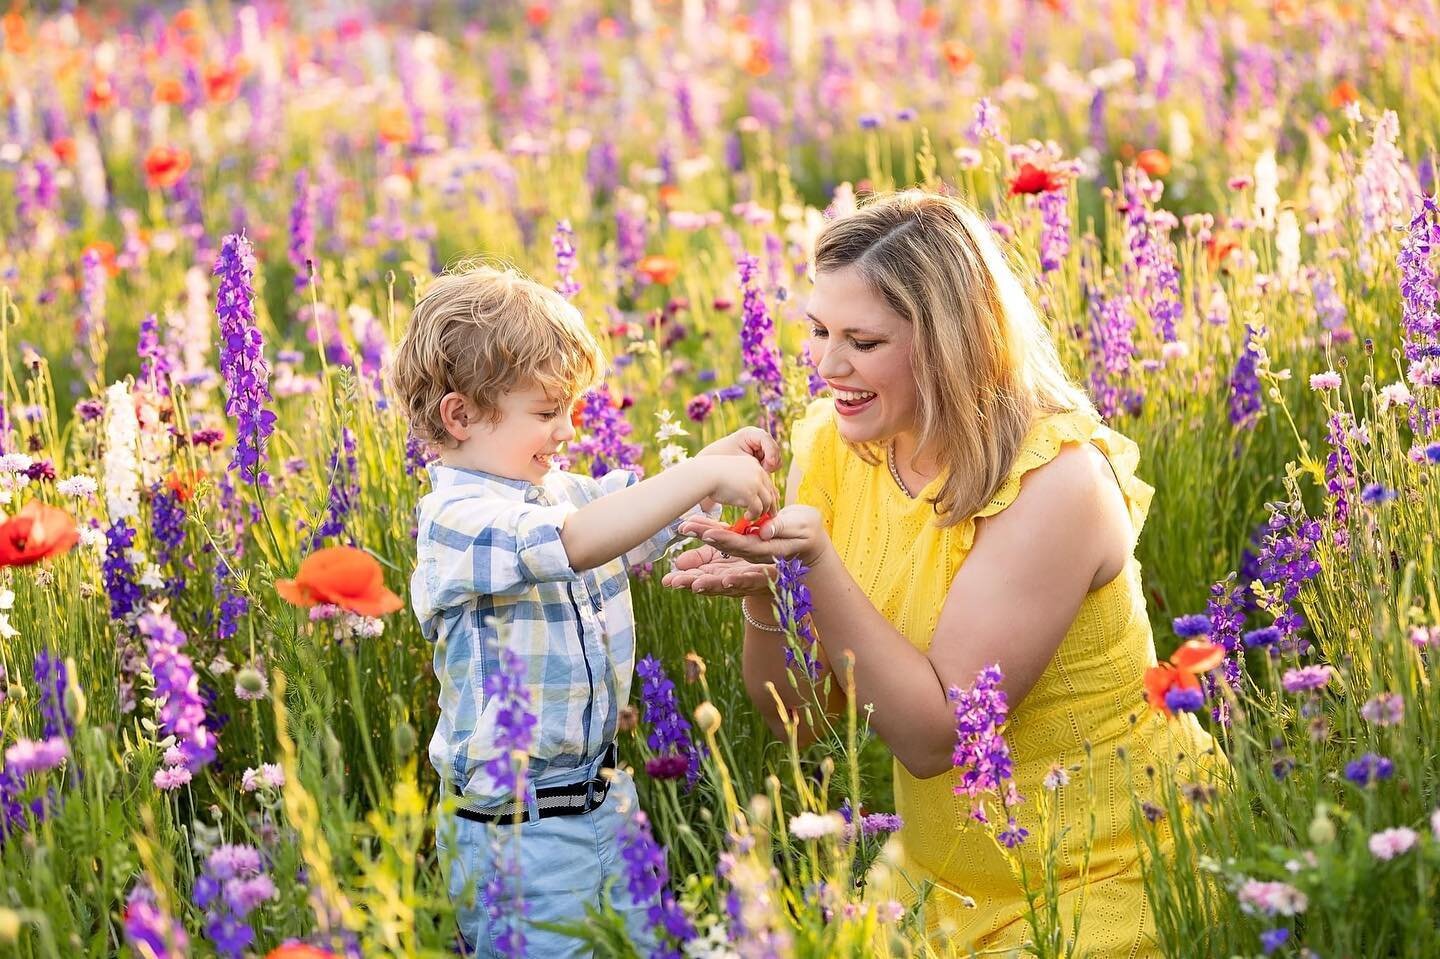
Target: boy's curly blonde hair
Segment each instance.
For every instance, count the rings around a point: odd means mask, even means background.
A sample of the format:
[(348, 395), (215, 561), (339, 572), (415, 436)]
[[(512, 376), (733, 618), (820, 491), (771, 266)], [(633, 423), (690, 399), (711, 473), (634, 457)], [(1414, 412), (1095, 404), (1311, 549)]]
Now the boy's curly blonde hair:
[(508, 391), (536, 386), (563, 403), (597, 383), (606, 365), (600, 348), (577, 309), (558, 294), (513, 270), (468, 263), (433, 280), (414, 309), (407, 329), (392, 362), (389, 376), (393, 393), (402, 405), (414, 437), (434, 447), (454, 445), (440, 418), (439, 403), (448, 392), (457, 392), (471, 399), (492, 422), (499, 417), (498, 399)]

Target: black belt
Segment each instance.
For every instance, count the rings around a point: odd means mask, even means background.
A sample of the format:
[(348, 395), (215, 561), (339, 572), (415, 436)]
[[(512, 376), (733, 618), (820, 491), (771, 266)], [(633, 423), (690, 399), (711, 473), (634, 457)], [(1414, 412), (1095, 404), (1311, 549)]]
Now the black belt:
[[(598, 775), (594, 778), (563, 786), (535, 788), (536, 804), (539, 810), (538, 819), (585, 814), (598, 808), (605, 800), (610, 784), (609, 778)], [(528, 806), (523, 799), (516, 798), (505, 804), (482, 812), (459, 806), (454, 812), (459, 817), (482, 824), (526, 823), (532, 820)], [(614, 769), (618, 758), (617, 744), (612, 741), (606, 748), (599, 771)], [(461, 790), (452, 783), (451, 787), (454, 794), (464, 797)]]

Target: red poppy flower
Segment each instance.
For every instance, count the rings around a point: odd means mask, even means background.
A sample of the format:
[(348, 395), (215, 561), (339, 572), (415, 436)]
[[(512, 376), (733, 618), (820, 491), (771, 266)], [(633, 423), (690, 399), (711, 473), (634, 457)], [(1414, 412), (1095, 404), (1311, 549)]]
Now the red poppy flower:
[(1223, 231), (1216, 231), (1211, 236), (1206, 245), (1208, 256), (1212, 266), (1224, 266), (1232, 253), (1241, 248), (1239, 243), (1230, 233)]
[(1172, 167), (1171, 160), (1165, 152), (1158, 149), (1151, 148), (1140, 151), (1136, 159), (1136, 164), (1150, 176), (1158, 178), (1162, 178), (1169, 174)]
[(294, 580), (276, 580), (275, 587), (280, 596), (295, 605), (305, 607), (328, 603), (364, 616), (378, 617), (399, 609), (403, 604), (400, 598), (384, 586), (380, 565), (369, 553), (353, 547), (341, 546), (321, 549), (302, 560)]
[(1165, 701), (1166, 694), (1175, 688), (1188, 689), (1197, 689), (1200, 685), (1198, 678), (1193, 674), (1177, 668), (1169, 663), (1162, 663), (1145, 670), (1144, 681), (1148, 704), (1157, 711), (1171, 715), (1171, 711)]
[(772, 519), (772, 515), (766, 512), (752, 520), (743, 517), (730, 525), (728, 529), (732, 532), (742, 535), (759, 536), (761, 527)]
[(1225, 649), (1221, 646), (1205, 640), (1191, 639), (1175, 650), (1169, 660), (1178, 669), (1193, 674), (1206, 673), (1222, 663), (1225, 657)]
[(94, 251), (99, 257), (102, 265), (106, 271), (107, 275), (113, 277), (118, 275), (120, 271), (117, 261), (116, 249), (113, 244), (108, 241), (100, 240), (87, 245), (82, 251), (82, 262), (84, 254)]
[(1341, 109), (1359, 99), (1359, 93), (1356, 87), (1348, 80), (1341, 80), (1331, 90), (1328, 98), (1330, 106), (1335, 109)]
[(153, 98), (156, 103), (175, 105), (183, 103), (185, 94), (183, 84), (175, 77), (165, 77), (156, 82), (153, 92)]
[(652, 284), (665, 285), (671, 283), (678, 277), (679, 269), (679, 263), (672, 258), (664, 255), (655, 254), (644, 257), (636, 266), (636, 271), (647, 278)]
[(61, 136), (56, 139), (49, 144), (57, 159), (62, 163), (68, 165), (73, 162), (77, 154), (76, 144), (73, 138)]
[(85, 98), (86, 110), (90, 112), (97, 112), (109, 108), (115, 104), (117, 97), (113, 86), (107, 78), (97, 77), (87, 89)]
[(219, 64), (208, 64), (203, 73), (203, 81), (207, 98), (211, 103), (225, 103), (235, 99), (237, 95), (241, 74), (239, 66), (227, 66)]
[(191, 166), (191, 158), (189, 152), (185, 149), (161, 145), (152, 147), (145, 157), (144, 164), (147, 185), (151, 187), (169, 188), (178, 183)]
[(549, 7), (542, 3), (536, 3), (528, 6), (525, 13), (527, 21), (530, 25), (538, 28), (546, 25), (549, 21), (551, 17), (551, 11)]
[(32, 501), (0, 525), (0, 566), (20, 566), (31, 565), (53, 556), (65, 553), (78, 542), (79, 535), (73, 519), (64, 510), (36, 501)]
[(1053, 170), (1040, 168), (1031, 163), (1027, 162), (1022, 165), (1010, 182), (1010, 195), (1037, 194), (1059, 188), (1065, 183), (1062, 175)]
[(378, 131), (381, 140), (387, 143), (394, 144), (409, 143), (413, 138), (413, 127), (410, 116), (403, 107), (391, 106), (381, 110), (378, 120)]
[(334, 953), (318, 947), (302, 943), (289, 943), (278, 947), (267, 954), (266, 959), (335, 959)]

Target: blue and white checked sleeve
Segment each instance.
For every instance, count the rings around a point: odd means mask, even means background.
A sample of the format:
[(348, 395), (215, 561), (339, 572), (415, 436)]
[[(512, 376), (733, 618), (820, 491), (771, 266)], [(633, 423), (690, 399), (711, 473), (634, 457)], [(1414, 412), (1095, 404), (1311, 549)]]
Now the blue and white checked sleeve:
[[(664, 553), (667, 547), (679, 537), (678, 526), (693, 515), (704, 515), (697, 504), (648, 539), (629, 550), (623, 557), (627, 568), (632, 570), (649, 563), (657, 561)], [(597, 480), (601, 496), (616, 492), (639, 482), (635, 474), (627, 470), (616, 469), (608, 472)]]
[(561, 528), (576, 506), (569, 502), (553, 505), (521, 503), (481, 497), (460, 497), (440, 505), (421, 529), (421, 536), (429, 541), (421, 556), (433, 594), (431, 600), (435, 608), (448, 608), (476, 594), (500, 596), (522, 593), (538, 583), (571, 579), (576, 576), (561, 539)]

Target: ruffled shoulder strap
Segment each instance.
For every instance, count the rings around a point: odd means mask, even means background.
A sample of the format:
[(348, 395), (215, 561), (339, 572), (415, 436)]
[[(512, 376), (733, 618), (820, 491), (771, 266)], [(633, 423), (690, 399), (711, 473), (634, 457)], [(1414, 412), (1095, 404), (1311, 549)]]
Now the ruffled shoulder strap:
[(987, 504), (973, 515), (967, 537), (973, 542), (973, 519), (995, 515), (1010, 505), (1019, 494), (1024, 474), (1052, 461), (1066, 443), (1092, 443), (1106, 456), (1124, 495), (1131, 520), (1137, 535), (1144, 524), (1154, 492), (1153, 488), (1136, 476), (1140, 450), (1132, 440), (1104, 425), (1097, 415), (1084, 411), (1049, 414), (1034, 423), (1025, 438), (1008, 475)]

